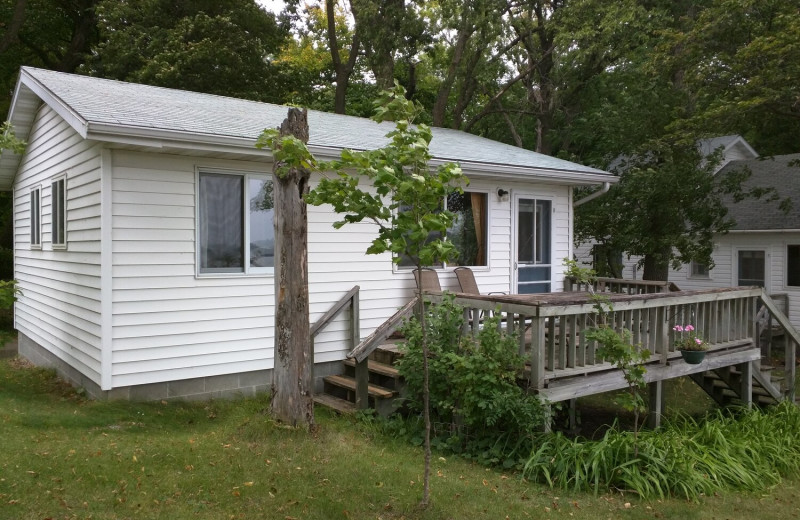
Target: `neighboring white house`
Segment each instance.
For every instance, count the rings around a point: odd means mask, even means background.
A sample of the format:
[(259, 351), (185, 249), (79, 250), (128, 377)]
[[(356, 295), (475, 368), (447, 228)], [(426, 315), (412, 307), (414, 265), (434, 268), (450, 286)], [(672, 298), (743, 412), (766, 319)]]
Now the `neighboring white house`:
[[(273, 362), (274, 298), (272, 210), (259, 203), (270, 182), (271, 154), (253, 147), (262, 128), (279, 126), (287, 108), (268, 104), (28, 68), (22, 68), (9, 115), (18, 136), (29, 143), (22, 157), (6, 152), (0, 157), (0, 188), (14, 192), (15, 274), (22, 292), (14, 314), (21, 354), (39, 364), (52, 366), (95, 396), (140, 399), (179, 397), (203, 398), (268, 389)], [(462, 216), (451, 238), (459, 241), (483, 291), (531, 292), (562, 289), (562, 258), (572, 256), (572, 187), (615, 181), (611, 174), (457, 131), (436, 128), (431, 148), (435, 162), (458, 161), (471, 181), (466, 194), (446, 202)], [(333, 230), (335, 216), (329, 207), (309, 208), (309, 274), (312, 323), (355, 285), (361, 285), (361, 337), (367, 335), (410, 299), (414, 282), (409, 270), (394, 265), (388, 255), (366, 256), (374, 228), (366, 223)], [(309, 113), (311, 151), (321, 158), (334, 158), (343, 148), (366, 149), (381, 147), (392, 124), (314, 111)], [(331, 373), (346, 354), (348, 320), (344, 316), (320, 333), (315, 342), (316, 375)], [(454, 289), (453, 265), (439, 268), (445, 286)]]
[[(697, 144), (701, 154), (705, 157), (718, 150), (722, 151), (720, 161), (716, 168), (714, 174), (718, 173), (725, 166), (732, 161), (752, 159), (759, 158), (758, 154), (744, 138), (738, 135), (729, 135), (699, 140)], [(581, 264), (588, 266), (595, 266), (595, 242), (587, 241), (575, 245), (574, 250), (575, 259)], [(620, 255), (619, 261), (621, 265), (621, 277), (627, 279), (637, 279), (641, 278), (638, 265), (642, 257), (634, 256)], [(623, 158), (621, 157), (611, 162), (609, 170), (616, 171), (623, 163)], [(670, 280), (673, 281), (673, 271), (670, 271)]]
[[(679, 270), (670, 272), (670, 279), (683, 290), (719, 287), (757, 285), (764, 287), (769, 294), (785, 294), (788, 301), (788, 315), (795, 327), (800, 328), (800, 153), (755, 159), (731, 161), (721, 170), (722, 174), (731, 169), (748, 168), (753, 175), (745, 182), (745, 188), (775, 188), (779, 200), (766, 196), (760, 199), (749, 198), (735, 203), (730, 196), (725, 200), (730, 216), (737, 223), (730, 232), (715, 238), (712, 256), (715, 266), (710, 270), (694, 263), (682, 266)], [(780, 201), (791, 200), (791, 206), (787, 212), (781, 209)]]
[[(669, 272), (669, 279), (682, 289), (686, 290), (755, 285), (763, 286), (770, 295), (783, 295), (777, 299), (788, 303), (788, 316), (795, 327), (800, 327), (800, 153), (763, 158), (733, 159), (726, 157), (724, 166), (717, 172), (723, 174), (733, 170), (749, 169), (752, 175), (744, 184), (745, 189), (756, 188), (773, 188), (777, 193), (777, 200), (769, 195), (758, 199), (750, 197), (736, 203), (730, 195), (724, 199), (729, 215), (737, 224), (728, 233), (715, 237), (712, 258), (715, 265), (710, 271), (705, 265), (692, 262)], [(624, 278), (637, 278), (636, 263), (639, 257), (623, 258)], [(583, 244), (575, 250), (583, 263), (588, 264), (592, 261), (590, 250)], [(788, 211), (782, 210), (780, 202), (787, 200), (793, 201)]]

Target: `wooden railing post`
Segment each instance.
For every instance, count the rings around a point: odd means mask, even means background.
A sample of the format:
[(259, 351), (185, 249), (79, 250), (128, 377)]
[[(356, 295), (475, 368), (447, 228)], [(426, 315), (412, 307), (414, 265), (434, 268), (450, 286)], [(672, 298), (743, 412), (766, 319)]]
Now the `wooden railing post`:
[[(356, 362), (355, 369), (355, 380), (356, 384), (355, 399), (356, 408), (363, 411), (369, 407), (368, 398), (369, 375), (368, 366), (368, 359)], [(350, 319), (351, 341), (350, 350), (352, 351), (360, 342), (360, 306), (359, 293), (357, 290), (352, 296), (350, 302)]]
[(546, 362), (545, 351), (545, 336), (546, 318), (537, 316), (531, 318), (531, 376), (530, 387), (537, 390), (543, 388), (545, 383), (545, 366)]

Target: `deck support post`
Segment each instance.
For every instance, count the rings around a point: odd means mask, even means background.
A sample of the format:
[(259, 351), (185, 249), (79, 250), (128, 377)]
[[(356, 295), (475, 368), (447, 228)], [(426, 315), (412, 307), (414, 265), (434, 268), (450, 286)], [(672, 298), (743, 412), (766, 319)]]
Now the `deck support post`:
[(569, 427), (570, 431), (577, 431), (577, 415), (576, 411), (577, 407), (577, 398), (569, 399), (569, 406), (568, 410), (569, 416)]
[(744, 406), (748, 408), (752, 408), (752, 400), (753, 396), (752, 387), (752, 381), (753, 377), (752, 370), (753, 362), (746, 362), (739, 365), (741, 376), (740, 398)]
[(665, 398), (663, 390), (663, 380), (659, 380), (649, 383), (648, 384), (648, 397), (649, 401), (648, 410), (648, 426), (652, 429), (656, 429), (660, 427), (662, 414), (664, 408)]
[(553, 415), (553, 409), (551, 404), (547, 403), (543, 403), (542, 408), (543, 408), (544, 418), (543, 431), (548, 434), (552, 433)]

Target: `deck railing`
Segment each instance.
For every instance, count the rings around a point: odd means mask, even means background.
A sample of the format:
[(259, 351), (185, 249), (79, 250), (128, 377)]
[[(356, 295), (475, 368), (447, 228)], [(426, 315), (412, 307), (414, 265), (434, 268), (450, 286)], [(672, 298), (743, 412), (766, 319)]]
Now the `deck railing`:
[[(675, 337), (674, 326), (692, 324), (698, 333), (708, 344), (710, 352), (754, 344), (757, 305), (762, 293), (761, 288), (734, 288), (699, 291), (668, 292), (647, 294), (606, 294), (614, 310), (605, 314), (605, 323), (616, 330), (630, 329), (633, 342), (650, 351), (652, 361), (663, 363), (680, 356), (674, 345)], [(598, 345), (587, 339), (585, 331), (599, 324), (600, 314), (586, 293), (554, 293), (540, 296), (477, 296), (457, 294), (454, 302), (470, 310), (499, 312), (509, 331), (518, 331), (520, 353), (530, 357), (531, 366), (530, 385), (534, 390), (544, 388), (549, 380), (580, 375), (612, 368), (610, 364), (599, 358), (596, 353)], [(441, 300), (441, 294), (429, 294), (429, 298), (434, 304)]]
[(564, 290), (572, 292), (581, 292), (590, 291), (589, 286), (596, 292), (604, 292), (626, 294), (646, 294), (673, 292), (681, 290), (674, 283), (667, 281), (634, 280), (600, 277), (596, 277), (590, 282), (581, 282), (572, 277), (566, 276), (564, 284)]

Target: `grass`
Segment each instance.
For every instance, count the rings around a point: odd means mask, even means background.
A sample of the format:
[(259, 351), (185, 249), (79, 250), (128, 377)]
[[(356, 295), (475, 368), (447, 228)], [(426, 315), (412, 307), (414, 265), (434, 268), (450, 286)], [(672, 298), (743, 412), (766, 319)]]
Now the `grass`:
[(407, 519), (526, 518), (627, 519), (682, 518), (690, 519), (739, 518), (782, 519), (800, 516), (800, 487), (796, 481), (783, 482), (764, 494), (724, 493), (691, 502), (674, 499), (646, 502), (622, 491), (603, 495), (562, 492), (526, 482), (519, 475), (486, 468), (454, 457), (433, 457), (432, 506), (423, 512), (415, 507), (421, 496), (422, 452), (361, 423), (318, 410), (319, 429), (313, 434), (281, 428), (262, 414), (267, 405), (265, 398), (213, 403), (139, 403), (86, 401), (48, 372), (6, 359), (0, 362), (0, 518), (29, 519), (121, 519), (125, 518), (204, 519), (272, 518), (281, 519)]

